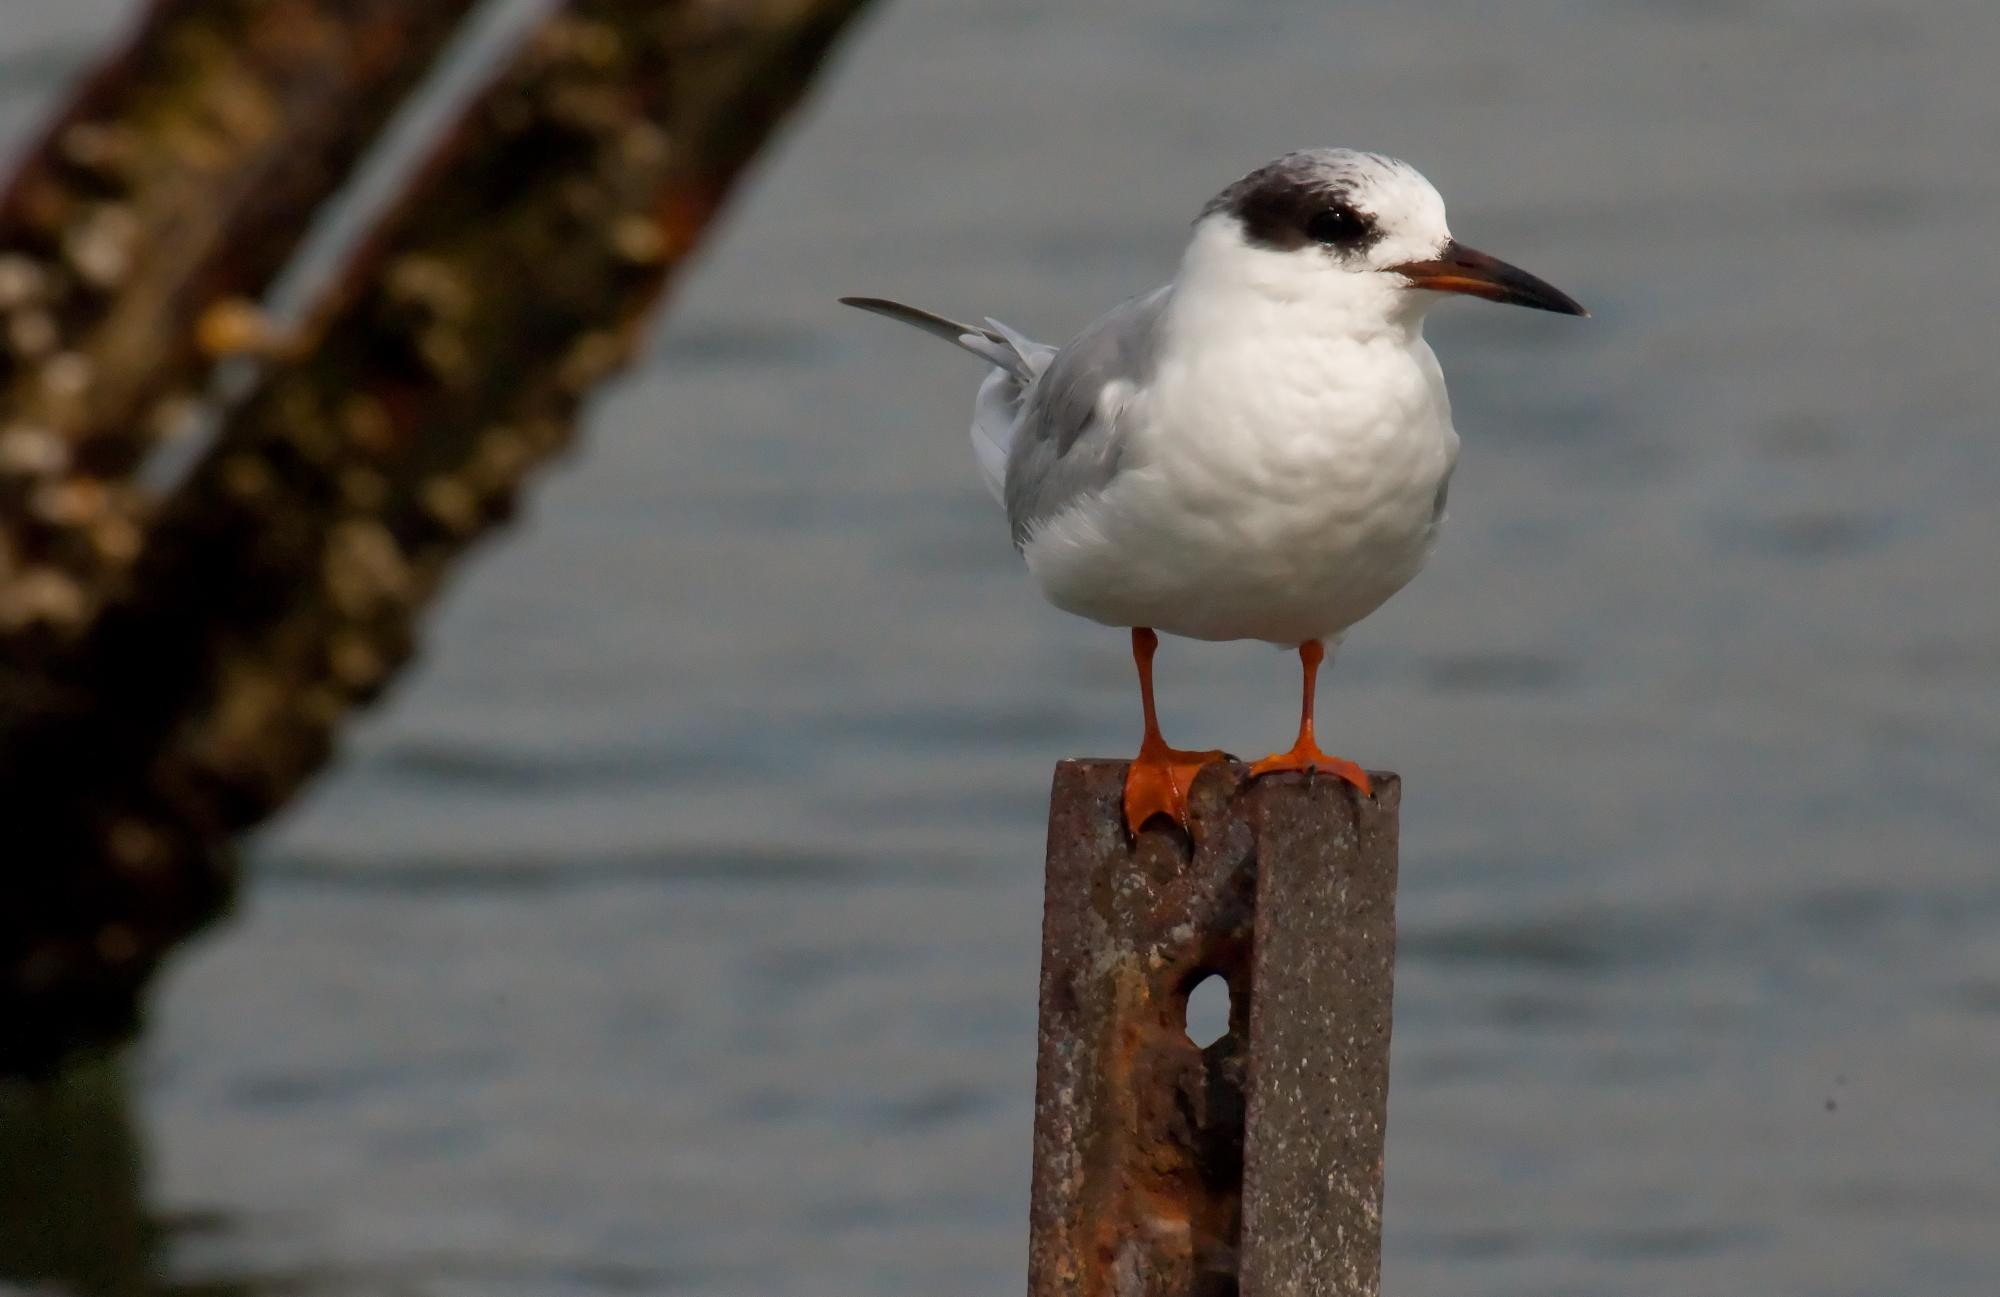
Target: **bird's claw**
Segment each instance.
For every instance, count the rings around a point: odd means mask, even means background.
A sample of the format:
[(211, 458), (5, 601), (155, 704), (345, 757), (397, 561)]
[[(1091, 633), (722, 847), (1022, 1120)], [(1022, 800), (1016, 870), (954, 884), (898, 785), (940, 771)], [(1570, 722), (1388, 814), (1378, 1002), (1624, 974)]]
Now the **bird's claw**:
[(1372, 797), (1372, 783), (1366, 770), (1355, 762), (1325, 754), (1309, 741), (1303, 741), (1290, 751), (1271, 755), (1253, 764), (1249, 776), (1253, 780), (1271, 774), (1290, 771), (1331, 774), (1355, 787), (1365, 796)]
[(1227, 760), (1227, 754), (1218, 750), (1191, 751), (1168, 748), (1163, 745), (1151, 751), (1143, 750), (1128, 768), (1124, 791), (1123, 808), (1128, 830), (1136, 837), (1147, 822), (1157, 815), (1165, 815), (1185, 831), (1190, 829), (1188, 798), (1195, 778), (1204, 767)]

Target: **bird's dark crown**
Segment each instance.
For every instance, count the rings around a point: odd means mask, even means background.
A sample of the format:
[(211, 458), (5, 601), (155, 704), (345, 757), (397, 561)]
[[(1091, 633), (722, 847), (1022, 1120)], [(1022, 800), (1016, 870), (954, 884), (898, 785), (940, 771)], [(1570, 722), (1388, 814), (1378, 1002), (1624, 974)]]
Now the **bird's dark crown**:
[(1238, 219), (1247, 243), (1270, 250), (1292, 251), (1318, 243), (1344, 252), (1365, 251), (1383, 236), (1374, 214), (1359, 206), (1367, 165), (1386, 166), (1388, 160), (1344, 150), (1311, 150), (1286, 154), (1254, 170), (1217, 194), (1201, 212), (1203, 218), (1222, 211)]

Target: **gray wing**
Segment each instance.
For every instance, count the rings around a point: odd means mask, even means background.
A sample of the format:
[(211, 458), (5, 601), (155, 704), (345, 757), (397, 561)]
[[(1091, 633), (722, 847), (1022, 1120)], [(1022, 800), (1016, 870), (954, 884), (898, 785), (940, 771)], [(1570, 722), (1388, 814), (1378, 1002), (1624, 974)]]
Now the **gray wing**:
[(1014, 432), (1007, 463), (1004, 498), (1015, 546), (1019, 549), (1038, 526), (1085, 497), (1103, 489), (1116, 474), (1129, 432), (1118, 408), (1107, 406), (1103, 393), (1113, 383), (1139, 388), (1149, 381), (1157, 358), (1159, 325), (1171, 286), (1124, 303), (1090, 326), (1059, 351), (1037, 380)]

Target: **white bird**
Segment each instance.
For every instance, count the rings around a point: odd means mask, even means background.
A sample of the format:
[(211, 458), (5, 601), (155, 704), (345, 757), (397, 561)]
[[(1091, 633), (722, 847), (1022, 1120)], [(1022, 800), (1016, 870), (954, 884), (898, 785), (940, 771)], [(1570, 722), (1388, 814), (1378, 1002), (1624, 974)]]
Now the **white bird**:
[(1202, 640), (1258, 639), (1298, 650), (1304, 672), (1300, 730), (1293, 748), (1255, 763), (1252, 774), (1326, 771), (1370, 791), (1363, 768), (1319, 751), (1313, 732), (1315, 678), (1326, 649), (1416, 576), (1435, 546), (1459, 445), (1441, 369), (1421, 330), (1426, 312), (1445, 294), (1459, 293), (1576, 316), (1588, 312), (1550, 284), (1454, 240), (1439, 193), (1409, 164), (1373, 153), (1328, 149), (1287, 153), (1225, 188), (1202, 210), (1174, 281), (1114, 309), (1058, 350), (993, 320), (975, 328), (882, 298), (841, 299), (952, 341), (992, 365), (976, 396), (971, 434), (981, 473), (1007, 511), (1014, 543), (1047, 599), (1063, 610), (1131, 632), (1145, 712), (1142, 746), (1128, 773), (1123, 808), (1132, 833), (1158, 813), (1187, 826), (1187, 792), (1199, 768), (1225, 755), (1169, 748), (1157, 728), (1150, 671), (1159, 631)]

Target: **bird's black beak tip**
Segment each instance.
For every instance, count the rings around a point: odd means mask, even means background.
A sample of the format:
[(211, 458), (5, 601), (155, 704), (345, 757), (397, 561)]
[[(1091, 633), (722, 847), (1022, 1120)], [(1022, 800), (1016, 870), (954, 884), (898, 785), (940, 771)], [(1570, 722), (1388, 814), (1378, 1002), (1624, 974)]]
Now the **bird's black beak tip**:
[(1588, 319), (1591, 313), (1573, 298), (1542, 279), (1508, 263), (1451, 240), (1432, 259), (1404, 264), (1394, 268), (1418, 287), (1433, 291), (1468, 294), (1503, 303)]

